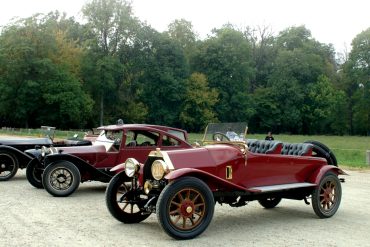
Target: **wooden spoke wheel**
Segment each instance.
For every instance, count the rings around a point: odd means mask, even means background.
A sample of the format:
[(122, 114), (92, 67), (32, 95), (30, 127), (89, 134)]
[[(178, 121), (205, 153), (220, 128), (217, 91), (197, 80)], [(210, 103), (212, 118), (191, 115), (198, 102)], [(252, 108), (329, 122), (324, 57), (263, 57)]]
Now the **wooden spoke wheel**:
[(167, 185), (161, 193), (158, 199), (156, 207), (157, 217), (161, 226), (167, 234), (176, 239), (190, 239), (195, 237), (202, 233), (209, 225), (212, 219), (214, 211), (214, 201), (213, 194), (205, 183), (199, 179), (194, 177), (183, 177)]
[(312, 195), (312, 205), (315, 212), (320, 218), (328, 218), (334, 215), (338, 209), (341, 201), (341, 185), (337, 175), (330, 172), (324, 176), (320, 182), (319, 186), (314, 191)]

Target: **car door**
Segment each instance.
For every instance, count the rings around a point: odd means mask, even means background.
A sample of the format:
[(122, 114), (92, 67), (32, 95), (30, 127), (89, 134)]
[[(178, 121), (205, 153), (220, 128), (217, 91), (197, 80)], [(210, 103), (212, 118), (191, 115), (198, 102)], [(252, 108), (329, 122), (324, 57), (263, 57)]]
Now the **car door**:
[(146, 161), (147, 157), (151, 151), (155, 150), (158, 146), (160, 135), (158, 132), (145, 130), (146, 129), (126, 129), (124, 135), (123, 141), (122, 143), (119, 157), (119, 161), (117, 164), (125, 162), (127, 158), (134, 158), (140, 162), (143, 163)]

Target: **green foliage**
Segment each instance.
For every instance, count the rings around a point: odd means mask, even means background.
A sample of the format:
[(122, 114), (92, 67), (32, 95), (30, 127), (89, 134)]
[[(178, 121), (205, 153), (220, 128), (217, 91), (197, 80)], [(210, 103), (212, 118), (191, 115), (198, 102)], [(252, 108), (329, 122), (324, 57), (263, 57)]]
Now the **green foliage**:
[(181, 105), (184, 99), (185, 85), (185, 81), (188, 76), (188, 69), (183, 51), (178, 44), (164, 35), (157, 35), (155, 40), (152, 45), (150, 60), (150, 69), (147, 69), (141, 79), (144, 85), (143, 90), (143, 101), (148, 107), (148, 120), (152, 123), (180, 126), (179, 117), (181, 110)]
[(269, 27), (245, 27), (239, 30), (229, 24), (215, 30), (206, 38), (200, 41), (190, 21), (178, 19), (169, 24), (167, 31), (160, 33), (135, 17), (129, 0), (91, 0), (81, 9), (86, 22), (82, 24), (56, 11), (45, 15), (37, 15), (13, 22), (3, 28), (0, 38), (0, 123), (4, 126), (24, 126), (55, 125), (61, 128), (80, 127), (114, 123), (120, 117), (127, 123), (147, 123), (167, 125), (198, 131), (211, 121), (231, 122), (246, 121), (253, 132), (264, 132), (268, 131), (310, 134), (370, 134), (370, 55), (370, 28), (356, 36), (352, 43), (353, 48), (344, 64), (338, 66), (332, 45), (318, 42), (305, 26), (289, 27), (275, 36)]
[(193, 58), (192, 65), (192, 70), (200, 72), (206, 75), (208, 79), (210, 87), (218, 89), (219, 95), (219, 101), (214, 107), (220, 121), (225, 122), (246, 121), (254, 110), (250, 106), (250, 98), (248, 94), (249, 82), (253, 75), (253, 69), (251, 65), (250, 50), (250, 46), (249, 41), (245, 38), (241, 32), (236, 30), (231, 27), (225, 27), (214, 31), (215, 36), (210, 38), (200, 45), (198, 54)]
[(0, 38), (0, 89), (7, 93), (1, 95), (1, 117), (6, 122), (12, 123), (16, 126), (42, 125), (46, 121), (50, 124), (62, 127), (71, 126), (82, 126), (86, 123), (85, 118), (91, 111), (91, 99), (81, 90), (81, 84), (78, 79), (78, 70), (79, 62), (74, 56), (83, 53), (73, 42), (66, 41), (61, 34), (61, 30), (49, 31), (50, 25), (57, 21), (52, 14), (43, 18), (36, 16), (22, 20), (5, 28)]
[(353, 48), (349, 56), (349, 58), (343, 66), (343, 75), (342, 86), (348, 98), (348, 113), (350, 125), (350, 132), (358, 134), (369, 134), (370, 132), (370, 74), (370, 28), (356, 36), (352, 43)]
[(182, 108), (182, 111), (180, 115), (180, 119), (184, 126), (186, 126), (189, 131), (195, 131), (197, 132), (204, 129), (208, 123), (213, 122), (217, 122), (217, 118), (215, 113), (213, 110), (214, 105), (218, 102), (218, 92), (214, 89), (210, 89), (206, 78), (204, 74), (198, 73), (193, 73), (190, 77), (186, 82), (185, 97)]

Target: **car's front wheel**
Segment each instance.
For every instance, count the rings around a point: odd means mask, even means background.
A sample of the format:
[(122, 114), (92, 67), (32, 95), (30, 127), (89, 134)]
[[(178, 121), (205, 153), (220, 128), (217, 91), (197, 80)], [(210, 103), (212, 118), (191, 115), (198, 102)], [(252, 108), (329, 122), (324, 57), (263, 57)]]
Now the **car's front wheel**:
[(26, 170), (26, 177), (30, 184), (36, 188), (43, 188), (42, 179), (43, 167), (41, 167), (39, 161), (35, 159), (28, 164)]
[(5, 181), (10, 179), (15, 176), (19, 167), (18, 161), (17, 157), (10, 152), (6, 151), (0, 151), (0, 181)]
[(281, 198), (279, 197), (270, 197), (272, 198), (267, 198), (258, 200), (259, 204), (264, 207), (264, 208), (269, 209), (276, 207), (281, 201)]
[(317, 216), (321, 218), (327, 218), (331, 217), (335, 214), (339, 207), (341, 200), (341, 196), (342, 194), (340, 181), (337, 176), (331, 172), (327, 172), (321, 180), (318, 187), (314, 189), (312, 196), (312, 203), (313, 209)]
[(80, 173), (77, 167), (73, 163), (66, 161), (60, 161), (62, 162), (57, 162), (50, 165), (46, 167), (43, 173), (42, 178), (42, 183), (47, 192), (54, 196), (59, 197), (64, 197), (68, 196), (74, 192), (79, 186), (81, 179)]
[(134, 223), (138, 223), (144, 220), (149, 217), (151, 213), (142, 210), (148, 199), (146, 198), (135, 190), (131, 190), (131, 181), (128, 181), (127, 177), (124, 171), (113, 177), (108, 186), (106, 190), (106, 204), (109, 211), (113, 217), (122, 222), (128, 224)]
[(156, 210), (158, 220), (161, 226), (168, 235), (176, 239), (191, 239), (201, 234), (209, 225), (212, 219), (214, 211), (214, 198), (212, 193), (206, 184), (198, 178), (192, 177), (184, 177), (171, 183), (164, 188), (157, 201)]

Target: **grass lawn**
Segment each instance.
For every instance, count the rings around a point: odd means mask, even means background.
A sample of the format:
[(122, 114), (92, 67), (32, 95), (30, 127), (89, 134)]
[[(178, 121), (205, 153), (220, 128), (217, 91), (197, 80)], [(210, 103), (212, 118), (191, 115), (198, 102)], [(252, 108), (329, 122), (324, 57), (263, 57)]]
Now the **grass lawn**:
[[(282, 134), (280, 135), (274, 135), (275, 140), (284, 141), (282, 142), (298, 143), (310, 140), (320, 141), (332, 149), (337, 159), (340, 166), (343, 166), (357, 168), (370, 168), (370, 166), (366, 164), (366, 150), (370, 150), (370, 137), (350, 136), (316, 136), (294, 135), (286, 135)], [(19, 129), (17, 130), (0, 130), (0, 134), (8, 135), (29, 136), (36, 136), (43, 137), (43, 132), (39, 129)], [(74, 134), (78, 134), (79, 138), (83, 138), (84, 132), (80, 130), (62, 131), (56, 130), (55, 134), (55, 138), (61, 139), (73, 137)], [(203, 134), (189, 133), (189, 143), (201, 142), (203, 138)], [(250, 139), (264, 139), (266, 134), (251, 134), (247, 136)]]

